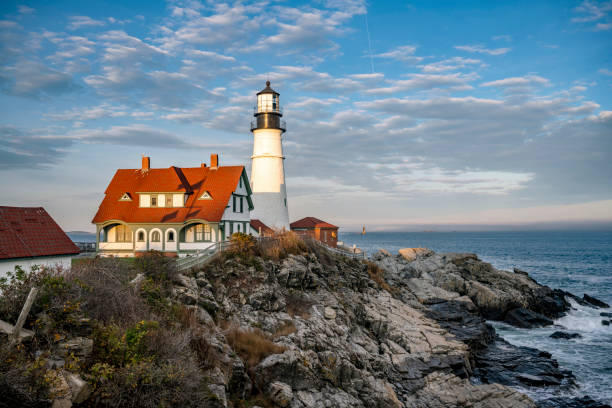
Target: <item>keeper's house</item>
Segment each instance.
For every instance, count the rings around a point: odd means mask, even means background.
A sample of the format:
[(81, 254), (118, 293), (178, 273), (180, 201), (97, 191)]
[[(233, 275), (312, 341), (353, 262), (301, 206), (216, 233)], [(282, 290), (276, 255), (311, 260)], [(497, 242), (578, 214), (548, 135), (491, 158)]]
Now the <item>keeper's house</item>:
[(42, 207), (14, 207), (0, 206), (0, 278), (5, 277), (7, 272), (12, 272), (17, 265), (28, 272), (35, 265), (42, 267), (54, 267), (58, 266), (68, 270), (71, 266), (71, 258), (79, 254), (79, 249)]
[(203, 162), (200, 167), (190, 168), (173, 167), (155, 169), (150, 167), (150, 157), (143, 157), (141, 169), (118, 169), (105, 192), (105, 196), (92, 222), (97, 226), (97, 252), (102, 256), (133, 257), (150, 250), (156, 250), (173, 257), (187, 255), (207, 248), (216, 242), (226, 240), (235, 232), (250, 233), (250, 212), (253, 208), (250, 185), (244, 166), (219, 166), (218, 155), (212, 154), (210, 168)]

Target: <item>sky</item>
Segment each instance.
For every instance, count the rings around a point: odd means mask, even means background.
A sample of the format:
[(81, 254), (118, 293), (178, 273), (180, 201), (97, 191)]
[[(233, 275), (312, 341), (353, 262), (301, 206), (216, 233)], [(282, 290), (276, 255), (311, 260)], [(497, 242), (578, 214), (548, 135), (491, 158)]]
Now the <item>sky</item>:
[(117, 168), (139, 168), (142, 154), (151, 157), (152, 167), (195, 167), (218, 152), (221, 165), (249, 165), (253, 139), (249, 129), (256, 94), (269, 79), (280, 95), (288, 130), (283, 139), (290, 220), (313, 215), (345, 229), (398, 230), (440, 225), (604, 225), (612, 220), (612, 1), (373, 1), (351, 0), (222, 2), (218, 1), (4, 1), (0, 3), (0, 205), (43, 206), (65, 230), (96, 230), (90, 223)]

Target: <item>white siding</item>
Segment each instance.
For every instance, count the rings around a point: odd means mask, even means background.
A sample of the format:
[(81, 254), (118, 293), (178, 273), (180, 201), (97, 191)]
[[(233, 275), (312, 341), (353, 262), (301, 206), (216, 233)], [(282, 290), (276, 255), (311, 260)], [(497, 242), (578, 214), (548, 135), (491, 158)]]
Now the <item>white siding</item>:
[[(178, 235), (176, 231), (176, 230), (172, 228), (165, 231), (165, 251), (176, 251), (177, 247)], [(171, 231), (174, 235), (174, 240), (172, 241), (168, 241), (168, 236)]]
[(146, 194), (140, 194), (140, 207), (150, 207), (150, 195)]
[[(145, 230), (141, 228), (136, 231), (134, 236), (135, 240), (135, 250), (141, 251), (145, 251), (147, 249), (147, 245), (148, 237), (146, 230)], [(138, 235), (141, 231), (144, 235), (144, 241), (140, 242), (138, 240)]]
[(32, 266), (36, 265), (53, 267), (58, 266), (66, 270), (71, 268), (71, 260), (73, 256), (69, 255), (63, 255), (61, 256), (43, 257), (23, 259), (8, 259), (0, 260), (0, 277), (5, 277), (7, 272), (12, 272), (17, 265), (21, 266), (24, 270), (29, 271)]
[(158, 196), (158, 207), (164, 207), (166, 206), (165, 199), (165, 195), (161, 194), (159, 195)]
[(180, 246), (180, 250), (203, 250), (215, 244), (212, 242), (199, 242), (197, 243), (181, 243)]
[(99, 245), (99, 249), (109, 250), (107, 249), (116, 250), (130, 250), (134, 247), (132, 242), (121, 243), (111, 242), (100, 242)]
[[(163, 232), (159, 229), (157, 228), (153, 228), (149, 233), (149, 249), (152, 250), (162, 251), (164, 236)], [(160, 238), (159, 242), (153, 242), (152, 237), (154, 232), (158, 232), (160, 237)]]
[(184, 205), (184, 203), (183, 194), (173, 194), (173, 207), (183, 207)]

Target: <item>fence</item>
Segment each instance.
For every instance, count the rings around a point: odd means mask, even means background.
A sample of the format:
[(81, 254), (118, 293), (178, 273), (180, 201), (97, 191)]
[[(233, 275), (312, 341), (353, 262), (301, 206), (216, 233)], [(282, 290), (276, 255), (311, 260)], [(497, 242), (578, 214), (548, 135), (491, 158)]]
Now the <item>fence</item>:
[[(194, 268), (198, 268), (204, 265), (209, 260), (218, 253), (226, 249), (231, 245), (230, 241), (221, 241), (202, 251), (192, 255), (177, 259), (177, 268), (180, 273)], [(361, 259), (365, 259), (366, 255), (365, 252), (353, 252), (331, 247), (320, 241), (310, 237), (304, 236), (302, 238), (311, 242), (333, 253), (352, 258)], [(269, 242), (278, 240), (278, 237), (260, 237), (257, 241), (264, 242)]]
[(197, 252), (196, 254), (177, 259), (177, 270), (181, 272), (200, 267), (203, 265), (215, 255), (220, 252), (226, 249), (230, 245), (230, 241), (221, 241), (216, 243), (210, 247), (202, 251)]

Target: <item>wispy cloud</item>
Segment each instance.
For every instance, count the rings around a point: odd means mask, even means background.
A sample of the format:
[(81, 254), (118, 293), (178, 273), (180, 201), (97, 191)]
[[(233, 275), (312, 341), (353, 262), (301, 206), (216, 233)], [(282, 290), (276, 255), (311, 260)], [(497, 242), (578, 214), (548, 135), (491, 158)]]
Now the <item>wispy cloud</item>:
[(540, 76), (534, 75), (528, 75), (521, 77), (514, 77), (506, 78), (499, 80), (491, 81), (481, 84), (481, 86), (486, 87), (515, 87), (519, 86), (521, 87), (531, 85), (549, 85), (550, 81), (547, 79)]
[(591, 27), (596, 31), (606, 31), (612, 29), (612, 23), (610, 14), (612, 11), (612, 1), (595, 1), (585, 0), (573, 10), (578, 16), (571, 18), (572, 23), (587, 24), (595, 23), (595, 25)]
[(103, 21), (95, 20), (90, 17), (86, 16), (70, 16), (69, 19), (69, 23), (67, 27), (71, 30), (76, 30), (85, 27), (89, 27), (104, 26), (106, 23)]
[(402, 45), (404, 46), (399, 46), (389, 51), (372, 55), (376, 58), (389, 59), (401, 61), (412, 61), (417, 62), (422, 60), (424, 58), (413, 55), (416, 51), (417, 47), (413, 45)]
[(511, 48), (503, 47), (505, 48), (493, 48), (495, 49), (486, 48), (482, 45), (462, 45), (458, 46), (454, 46), (454, 48), (460, 50), (473, 53), (477, 53), (490, 55), (495, 56), (499, 55), (503, 55), (511, 51)]

